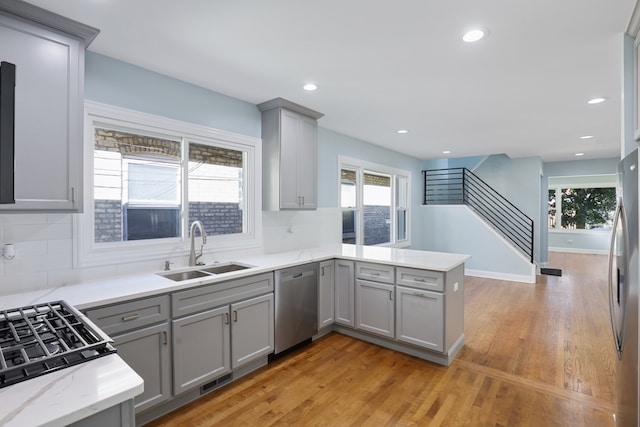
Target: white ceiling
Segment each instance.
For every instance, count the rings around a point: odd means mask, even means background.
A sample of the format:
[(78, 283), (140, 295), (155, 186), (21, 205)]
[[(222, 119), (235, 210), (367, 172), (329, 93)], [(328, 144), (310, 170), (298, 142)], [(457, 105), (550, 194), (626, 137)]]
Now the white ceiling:
[[(376, 0), (28, 0), (34, 4), (102, 30), (88, 49), (256, 104), (279, 96), (326, 114), (319, 122), (320, 126), (423, 159), (505, 153), (512, 157), (540, 156), (544, 161), (573, 160), (577, 151), (586, 153), (581, 159), (620, 157), (622, 40), (636, 0), (400, 0), (395, 2)], [(491, 36), (473, 45), (462, 42), (462, 32), (475, 25), (489, 29)], [(300, 89), (306, 81), (315, 81), (320, 88), (311, 94)], [(605, 104), (587, 105), (586, 101), (595, 96), (607, 97)], [(595, 135), (591, 140), (580, 140), (581, 135)], [(409, 129), (409, 134), (396, 134), (398, 129)]]

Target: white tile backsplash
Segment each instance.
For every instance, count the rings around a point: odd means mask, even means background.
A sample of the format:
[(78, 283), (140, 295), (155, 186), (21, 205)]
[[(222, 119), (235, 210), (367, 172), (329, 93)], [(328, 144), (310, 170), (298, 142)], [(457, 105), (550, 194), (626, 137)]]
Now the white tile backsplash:
[[(78, 269), (73, 269), (73, 239), (72, 214), (0, 214), (0, 247), (5, 243), (14, 243), (16, 250), (16, 258), (10, 261), (0, 258), (0, 295), (59, 287), (67, 284), (119, 275), (163, 270), (165, 259)], [(339, 208), (322, 208), (315, 211), (297, 211), (263, 212), (263, 248), (220, 253), (205, 254), (204, 261), (210, 263), (217, 261), (242, 261), (242, 257), (263, 253), (271, 253), (319, 246), (341, 242), (341, 216)], [(187, 266), (187, 255), (170, 259), (173, 263), (170, 268), (175, 269)]]

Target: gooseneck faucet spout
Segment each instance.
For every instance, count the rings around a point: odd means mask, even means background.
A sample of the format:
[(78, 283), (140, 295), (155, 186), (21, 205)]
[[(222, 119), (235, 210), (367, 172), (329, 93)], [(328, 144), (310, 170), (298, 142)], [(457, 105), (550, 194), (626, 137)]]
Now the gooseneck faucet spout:
[[(202, 265), (204, 264), (197, 261), (203, 254), (203, 247), (206, 242), (206, 234), (203, 223), (199, 220), (195, 220), (191, 225), (190, 230), (190, 240), (191, 244), (190, 249), (189, 266)], [(202, 241), (201, 243), (200, 254), (196, 256), (195, 247), (195, 230), (197, 227), (199, 229)]]

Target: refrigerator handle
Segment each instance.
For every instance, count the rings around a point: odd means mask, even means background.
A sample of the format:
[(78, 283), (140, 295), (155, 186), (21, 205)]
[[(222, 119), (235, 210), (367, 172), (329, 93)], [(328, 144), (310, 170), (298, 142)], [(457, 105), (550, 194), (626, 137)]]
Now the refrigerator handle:
[[(613, 274), (613, 259), (615, 255), (616, 233), (618, 222), (620, 221), (623, 214), (623, 207), (621, 198), (619, 198), (613, 221), (608, 262), (608, 287), (610, 318), (614, 341), (617, 352), (620, 352), (619, 334), (616, 328), (614, 292)], [(620, 273), (619, 268), (617, 268), (616, 277), (616, 286), (618, 289), (620, 285)], [(625, 221), (623, 220), (621, 225), (626, 226)], [(619, 294), (619, 288), (615, 295)], [(623, 235), (627, 231), (623, 230)]]

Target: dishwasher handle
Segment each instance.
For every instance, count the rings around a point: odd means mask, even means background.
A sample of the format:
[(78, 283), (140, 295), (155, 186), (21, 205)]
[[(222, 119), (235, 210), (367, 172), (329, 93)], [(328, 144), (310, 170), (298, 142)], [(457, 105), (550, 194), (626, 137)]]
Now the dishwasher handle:
[(292, 272), (290, 273), (286, 270), (279, 273), (280, 275), (280, 281), (284, 281), (282, 282), (288, 281), (297, 280), (311, 276), (313, 276), (316, 274), (316, 270), (312, 269), (308, 270), (306, 270), (302, 272)]

